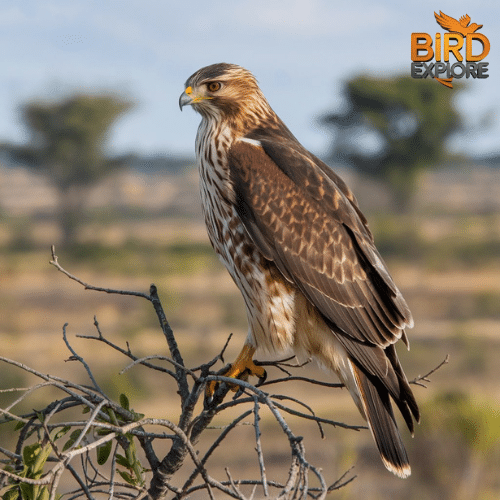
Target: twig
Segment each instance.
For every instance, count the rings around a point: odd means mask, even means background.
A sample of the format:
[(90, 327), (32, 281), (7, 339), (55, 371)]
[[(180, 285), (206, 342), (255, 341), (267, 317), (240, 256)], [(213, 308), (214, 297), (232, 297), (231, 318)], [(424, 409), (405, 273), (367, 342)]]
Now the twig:
[[(96, 316), (94, 316), (94, 325), (98, 333), (98, 337), (91, 335), (76, 335), (77, 338), (85, 339), (90, 340), (96, 340), (102, 342), (117, 351), (135, 361), (139, 358), (133, 355), (129, 348), (126, 350), (120, 347), (112, 342), (103, 335), (98, 322)], [(144, 361), (140, 363), (146, 367), (165, 373), (175, 378), (175, 374), (170, 370), (166, 368), (159, 366)]]
[[(206, 464), (209, 458), (215, 450), (222, 442), (226, 438), (230, 431), (236, 427), (240, 422), (250, 415), (252, 411), (248, 410), (233, 420), (223, 431), (219, 436), (213, 443), (203, 457), (200, 462), (203, 466)], [(186, 493), (196, 477), (201, 471), (196, 468), (188, 479), (182, 489), (182, 493), (185, 494)]]
[(269, 397), (273, 399), (289, 400), (293, 401), (308, 409), (312, 414), (310, 415), (300, 412), (281, 404), (274, 401), (274, 403), (277, 407), (290, 414), (306, 419), (311, 420), (316, 422), (320, 428), (321, 435), (324, 437), (323, 431), (320, 424), (323, 423), (331, 425), (335, 427), (339, 427), (352, 430), (358, 431), (364, 429), (368, 429), (368, 426), (359, 426), (351, 425), (316, 416), (313, 411), (309, 406), (302, 402), (294, 398), (288, 396), (278, 395), (272, 395)]
[[(134, 366), (138, 364), (142, 364), (147, 365), (143, 362), (152, 359), (159, 359), (171, 363), (174, 367), (179, 368), (183, 370), (188, 374), (196, 381), (198, 380), (198, 376), (194, 372), (194, 370), (192, 370), (175, 362), (174, 360), (168, 357), (160, 355), (150, 355), (144, 357), (135, 359), (135, 360), (120, 371), (119, 373), (123, 374), (127, 371)], [(166, 370), (162, 370), (166, 373), (174, 375), (172, 371)]]
[(446, 364), (448, 364), (450, 356), (447, 354), (443, 361), (430, 371), (426, 374), (422, 376), (418, 376), (408, 383), (413, 384), (423, 387), (424, 388), (428, 387), (427, 386), (419, 381), (423, 381), (422, 380), (429, 383), (432, 381), (428, 378)]
[(234, 493), (233, 497), (238, 499), (241, 500), (247, 500), (243, 495), (232, 478), (232, 477), (228, 468), (226, 466), (225, 471), (227, 476), (233, 493)]
[(116, 462), (117, 455), (118, 449), (118, 443), (116, 443), (113, 453), (112, 457), (111, 466), (111, 474), (109, 482), (108, 500), (113, 500), (115, 484)]
[(352, 467), (346, 471), (336, 482), (331, 485), (328, 489), (329, 493), (331, 491), (337, 490), (345, 486), (356, 479), (357, 476), (355, 475), (344, 481), (344, 479), (349, 473), (354, 468)]
[(268, 498), (269, 496), (265, 466), (261, 443), (261, 435), (259, 423), (260, 419), (259, 410), (259, 403), (257, 397), (254, 397), (254, 421), (256, 444), (256, 449), (263, 488), (265, 497)]
[(305, 377), (301, 376), (295, 376), (289, 375), (289, 376), (277, 379), (271, 379), (266, 381), (259, 385), (259, 387), (263, 387), (269, 385), (281, 383), (286, 383), (294, 381), (301, 381), (309, 383), (315, 385), (331, 388), (345, 388), (344, 384), (340, 383), (331, 383)]
[(150, 295), (141, 292), (113, 289), (95, 286), (87, 283), (67, 271), (59, 264), (57, 255), (55, 253), (55, 246), (52, 244), (51, 249), (52, 260), (48, 262), (69, 278), (83, 286), (85, 290), (90, 290), (112, 294), (135, 296), (143, 298), (151, 302), (159, 319), (160, 325), (167, 341), (173, 360), (177, 363), (176, 370), (176, 377), (182, 402), (189, 396), (189, 388), (185, 371), (184, 370), (184, 362), (179, 350), (175, 337), (166, 317), (158, 295), (157, 289), (154, 284), (150, 284)]
[(208, 373), (208, 369), (212, 367), (212, 366), (216, 364), (216, 362), (220, 360), (223, 364), (224, 362), (224, 357), (223, 357), (226, 350), (233, 335), (234, 334), (230, 333), (222, 349), (217, 356), (207, 363), (197, 366), (199, 367), (192, 368), (192, 371), (195, 372), (201, 370), (206, 374)]
[(65, 323), (63, 326), (63, 339), (67, 347), (72, 354), (72, 358), (69, 360), (76, 360), (80, 362), (84, 367), (93, 385), (97, 392), (98, 392), (102, 395), (105, 395), (95, 379), (91, 370), (89, 366), (81, 356), (79, 356), (70, 344), (67, 338), (67, 334), (66, 330), (69, 323)]
[(53, 244), (51, 247), (52, 260), (48, 262), (55, 267), (69, 278), (74, 281), (82, 285), (85, 290), (90, 290), (112, 294), (135, 296), (144, 298), (147, 300), (151, 301), (151, 297), (143, 292), (121, 290), (106, 288), (90, 285), (67, 271), (59, 264), (57, 255), (55, 253), (55, 247)]
[(70, 472), (78, 483), (81, 489), (85, 494), (88, 500), (94, 500), (93, 496), (92, 496), (90, 491), (79, 475), (76, 471), (72, 466), (71, 464), (67, 464), (66, 467)]
[(165, 314), (158, 295), (156, 286), (151, 283), (150, 292), (151, 301), (155, 310), (168, 345), (172, 357), (176, 364), (176, 377), (179, 389), (179, 393), (181, 398), (181, 403), (183, 406), (189, 395), (189, 387), (186, 375), (184, 362), (178, 347), (177, 342)]

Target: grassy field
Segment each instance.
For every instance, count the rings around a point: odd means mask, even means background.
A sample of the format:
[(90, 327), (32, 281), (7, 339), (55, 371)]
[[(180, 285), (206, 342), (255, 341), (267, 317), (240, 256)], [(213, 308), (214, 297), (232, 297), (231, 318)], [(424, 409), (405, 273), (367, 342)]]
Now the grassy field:
[[(405, 433), (414, 474), (404, 482), (393, 477), (381, 466), (369, 433), (326, 428), (326, 439), (321, 439), (315, 425), (289, 417), (296, 433), (304, 436), (309, 461), (320, 466), (331, 481), (351, 467), (358, 478), (346, 488), (333, 494), (332, 498), (374, 500), (388, 497), (410, 499), (495, 499), (500, 497), (500, 382), (500, 216), (494, 213), (482, 214), (422, 210), (407, 216), (396, 216), (381, 212), (368, 214), (378, 245), (412, 310), (416, 327), (408, 332), (412, 351), (398, 350), (409, 379), (428, 372), (449, 355), (449, 363), (433, 375), (427, 389), (415, 387), (416, 396), (422, 408), (422, 421), (413, 440)], [(90, 363), (103, 386), (115, 397), (122, 392), (129, 394), (134, 410), (148, 415), (176, 419), (176, 396), (170, 383), (140, 367), (118, 374), (128, 361), (92, 341), (79, 339), (75, 336), (95, 334), (94, 315), (106, 337), (123, 346), (128, 342), (135, 355), (167, 354), (167, 348), (150, 304), (139, 298), (113, 296), (85, 290), (50, 266), (50, 244), (58, 240), (58, 225), (48, 217), (37, 221), (4, 216), (0, 221), (0, 329), (1, 355), (26, 363), (39, 370), (84, 382), (85, 372), (77, 363), (65, 361), (70, 355), (62, 340), (62, 328), (65, 323), (73, 347)], [(89, 284), (113, 288), (146, 291), (155, 282), (188, 367), (215, 357), (231, 332), (235, 334), (225, 357), (229, 360), (239, 351), (246, 331), (244, 305), (234, 285), (213, 254), (200, 219), (141, 214), (107, 218), (95, 212), (81, 229), (78, 244), (70, 249), (56, 247), (61, 265)], [(320, 388), (299, 383), (293, 386), (293, 395), (308, 403), (318, 415), (355, 424), (363, 424), (346, 391)], [(238, 454), (214, 456), (220, 474), (228, 464), (234, 477), (240, 474), (256, 475), (256, 461), (251, 427), (239, 429)], [(288, 452), (286, 442), (280, 440), (270, 415), (263, 420), (264, 451), (268, 454), (268, 476), (283, 475), (282, 465)], [(0, 364), (0, 388), (28, 385), (32, 381), (19, 371)], [(304, 375), (325, 378), (312, 364), (301, 369)], [(9, 436), (0, 429), (0, 440), (7, 443)], [(46, 404), (43, 398), (30, 404)]]

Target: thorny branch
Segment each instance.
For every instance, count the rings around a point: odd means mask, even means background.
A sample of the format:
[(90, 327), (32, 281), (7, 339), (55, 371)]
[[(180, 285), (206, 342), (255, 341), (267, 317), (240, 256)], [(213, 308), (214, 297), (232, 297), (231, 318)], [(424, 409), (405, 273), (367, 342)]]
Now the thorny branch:
[[(96, 336), (77, 336), (92, 341), (99, 342), (129, 358), (131, 362), (122, 371), (141, 365), (176, 380), (180, 402), (178, 425), (166, 419), (149, 418), (131, 409), (128, 398), (123, 394), (118, 403), (109, 398), (98, 383), (89, 364), (73, 348), (67, 334), (67, 323), (63, 327), (63, 340), (71, 354), (70, 360), (77, 361), (84, 367), (91, 384), (86, 386), (43, 373), (16, 361), (0, 357), (0, 361), (38, 377), (40, 382), (30, 387), (9, 389), (1, 392), (20, 393), (18, 397), (4, 408), (0, 408), (0, 424), (15, 423), (18, 434), (14, 452), (0, 446), (0, 492), (5, 500), (16, 500), (20, 498), (52, 500), (62, 493), (58, 491), (62, 476), (67, 472), (66, 484), (74, 480), (74, 489), (62, 494), (71, 500), (82, 498), (92, 500), (103, 495), (110, 499), (159, 499), (169, 495), (179, 500), (203, 490), (209, 498), (216, 498), (216, 493), (244, 500), (254, 498), (258, 487), (265, 498), (294, 499), (316, 498), (323, 499), (329, 492), (341, 488), (353, 480), (355, 476), (348, 477), (349, 470), (334, 483), (328, 486), (320, 469), (306, 461), (303, 438), (295, 434), (283, 417), (283, 412), (316, 422), (323, 437), (322, 423), (358, 431), (362, 428), (318, 417), (311, 408), (297, 398), (264, 392), (263, 387), (297, 381), (337, 388), (343, 385), (326, 383), (305, 377), (292, 375), (291, 371), (304, 365), (289, 362), (294, 358), (260, 364), (276, 368), (287, 376), (268, 380), (258, 388), (245, 381), (231, 379), (211, 370), (218, 361), (224, 362), (224, 355), (229, 339), (219, 355), (207, 363), (191, 369), (187, 368), (160, 301), (155, 285), (150, 286), (149, 294), (134, 291), (118, 290), (90, 285), (67, 271), (60, 265), (53, 246), (51, 265), (87, 290), (112, 294), (138, 296), (151, 302), (170, 350), (170, 357), (155, 355), (136, 357), (128, 344), (126, 349), (115, 344), (104, 336), (95, 317)], [(225, 445), (227, 437), (243, 424), (254, 426), (256, 458), (259, 479), (235, 478), (226, 467), (226, 479), (218, 480), (209, 472), (214, 451)], [(266, 456), (262, 444), (263, 435), (260, 425), (262, 415), (267, 409), (289, 442), (290, 460), (286, 481), (282, 482), (269, 478), (266, 469)], [(47, 386), (60, 392), (60, 398), (51, 402), (43, 409), (23, 414), (15, 411), (21, 404), (25, 406), (33, 394)], [(239, 414), (223, 427), (221, 432), (214, 438), (212, 420), (229, 410), (241, 408)], [(210, 401), (204, 401), (205, 387), (209, 381), (219, 381), (219, 387)], [(438, 367), (411, 382), (419, 385), (449, 360), (445, 359)], [(237, 398), (223, 403), (229, 389), (235, 385), (239, 387)], [(159, 443), (170, 442), (170, 448), (163, 458), (158, 458)], [(203, 435), (207, 450), (202, 455), (196, 448)], [(181, 467), (186, 469), (185, 479), (179, 482), (175, 476)], [(158, 365), (156, 361), (168, 362), (172, 369)]]

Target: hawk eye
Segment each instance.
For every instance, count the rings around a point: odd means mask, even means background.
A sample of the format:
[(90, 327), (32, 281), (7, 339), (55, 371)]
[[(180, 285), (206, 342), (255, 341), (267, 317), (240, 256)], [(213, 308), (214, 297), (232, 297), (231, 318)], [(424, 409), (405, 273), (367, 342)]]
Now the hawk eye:
[(209, 82), (208, 84), (207, 82), (207, 87), (210, 92), (214, 92), (218, 91), (221, 87), (221, 84), (218, 82)]

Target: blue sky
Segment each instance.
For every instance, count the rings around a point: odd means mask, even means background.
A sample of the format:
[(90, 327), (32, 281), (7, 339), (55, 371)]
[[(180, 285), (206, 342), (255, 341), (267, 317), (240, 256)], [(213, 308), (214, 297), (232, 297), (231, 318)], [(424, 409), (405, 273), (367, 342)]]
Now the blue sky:
[(348, 1), (322, 0), (180, 1), (158, 0), (2, 0), (0, 7), (0, 43), (2, 75), (0, 79), (0, 140), (22, 141), (27, 135), (18, 117), (18, 107), (22, 102), (37, 97), (54, 98), (76, 91), (117, 90), (137, 102), (137, 107), (118, 124), (111, 137), (110, 148), (115, 152), (165, 153), (192, 154), (199, 117), (190, 109), (179, 112), (178, 99), (188, 76), (201, 67), (216, 62), (231, 62), (247, 67), (255, 74), (271, 105), (306, 147), (321, 155), (327, 151), (330, 135), (316, 123), (319, 115), (340, 106), (342, 82), (355, 74), (371, 74), (383, 76), (410, 71), (410, 33), (419, 31), (431, 33), (442, 31), (435, 22), (433, 12), (440, 10), (456, 18), (468, 13), (474, 22), (485, 25), (480, 31), (490, 39), (489, 79), (470, 81), (470, 88), (457, 102), (474, 126), (489, 111), (491, 127), (479, 133), (469, 133), (454, 142), (454, 149), (479, 154), (500, 151), (500, 3), (496, 0), (470, 2), (442, 0), (438, 3), (421, 0), (417, 2), (352, 0)]

